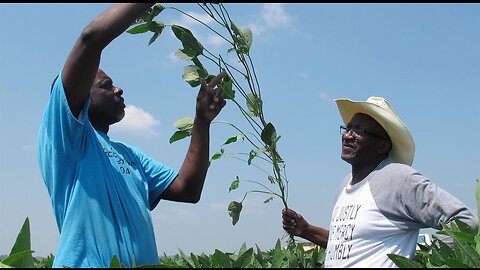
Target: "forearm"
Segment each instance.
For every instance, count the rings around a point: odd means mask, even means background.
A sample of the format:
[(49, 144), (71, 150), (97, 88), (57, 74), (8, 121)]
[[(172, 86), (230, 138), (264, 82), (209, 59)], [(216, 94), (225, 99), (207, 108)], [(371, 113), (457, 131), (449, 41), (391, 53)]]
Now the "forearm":
[(83, 31), (80, 39), (85, 43), (88, 43), (101, 49), (105, 47), (115, 38), (121, 34), (138, 18), (154, 4), (152, 3), (119, 3), (121, 4), (116, 4), (106, 10), (94, 19), (90, 23)]
[(210, 122), (201, 120), (197, 117), (196, 117), (193, 125), (190, 145), (186, 155), (186, 157), (179, 174), (183, 182), (185, 189), (185, 194), (187, 197), (187, 201), (195, 203), (199, 201), (203, 188), (209, 164), (209, 150)]
[(299, 236), (315, 244), (324, 248), (326, 248), (328, 240), (329, 232), (328, 230), (309, 224), (303, 231)]
[(67, 95), (67, 99), (74, 115), (77, 116), (79, 112), (90, 92), (90, 89), (93, 84), (99, 65), (102, 51), (110, 42), (121, 34), (140, 16), (154, 4), (150, 3), (146, 4), (136, 3), (118, 4), (114, 5), (103, 12), (90, 22), (81, 33), (67, 59), (63, 69), (62, 76)]

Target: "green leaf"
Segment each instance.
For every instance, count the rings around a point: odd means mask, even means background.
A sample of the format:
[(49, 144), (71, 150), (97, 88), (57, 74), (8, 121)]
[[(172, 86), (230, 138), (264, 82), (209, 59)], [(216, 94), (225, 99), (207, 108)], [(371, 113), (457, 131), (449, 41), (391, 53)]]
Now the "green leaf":
[(250, 166), (253, 159), (256, 155), (256, 152), (252, 150), (251, 150), (249, 154), (249, 157), (247, 162), (248, 166), (249, 164)]
[(212, 256), (212, 262), (216, 265), (212, 265), (213, 268), (232, 268), (232, 262), (233, 260), (227, 255), (221, 251), (217, 249), (215, 249), (215, 251), (213, 255)]
[(272, 252), (272, 264), (271, 268), (285, 268), (286, 262), (285, 260), (287, 259), (288, 250), (283, 250), (279, 239), (278, 238), (274, 249)]
[(244, 139), (244, 135), (242, 134), (238, 134), (238, 135), (228, 138), (224, 144), (222, 145), (226, 145), (231, 143), (236, 142), (239, 140), (243, 140)]
[(224, 149), (223, 148), (220, 150), (221, 151), (216, 153), (212, 156), (211, 160), (216, 160), (220, 158), (221, 158), (224, 153)]
[(460, 261), (456, 259), (448, 258), (447, 261), (446, 265), (451, 268), (472, 268), (472, 266), (470, 266), (461, 261)]
[(193, 127), (194, 120), (192, 117), (188, 116), (186, 116), (174, 122), (174, 127), (182, 131), (191, 131), (191, 130)]
[(27, 217), (24, 222), (17, 236), (15, 243), (10, 252), (10, 256), (3, 260), (3, 264), (4, 263), (13, 267), (24, 268), (30, 268), (34, 266), (34, 262), (32, 254), (33, 252), (31, 249), (30, 231), (29, 218)]
[(207, 78), (209, 75), (208, 71), (206, 70), (201, 62), (197, 57), (193, 57), (192, 60), (192, 61), (199, 69), (198, 73), (201, 78)]
[(268, 179), (270, 182), (270, 183), (274, 184), (276, 181), (274, 177), (270, 175), (269, 174)]
[(189, 61), (193, 58), (189, 56), (183, 52), (184, 51), (180, 49), (175, 52), (175, 56), (179, 57), (181, 59), (187, 61)]
[(236, 178), (231, 184), (229, 188), (229, 193), (232, 190), (234, 190), (238, 188), (240, 181), (239, 177), (237, 176)]
[(172, 25), (171, 28), (175, 36), (182, 42), (183, 48), (182, 52), (191, 57), (196, 57), (203, 54), (203, 47), (193, 35), (190, 30), (187, 29), (178, 25)]
[(117, 256), (115, 255), (113, 255), (110, 265), (109, 269), (110, 268), (126, 268), (126, 266), (120, 262)]
[(233, 268), (246, 268), (251, 264), (254, 259), (253, 252), (253, 248), (249, 248), (249, 249), (242, 253), (239, 257), (234, 263)]
[(11, 266), (7, 265), (2, 262), (4, 261), (0, 261), (0, 268), (14, 268)]
[(183, 139), (190, 136), (191, 134), (191, 132), (187, 131), (177, 131), (170, 137), (169, 142), (171, 144), (176, 141)]
[(198, 67), (194, 65), (189, 65), (184, 68), (184, 73), (182, 76), (183, 79), (193, 87), (199, 86), (201, 82), (200, 78), (205, 78), (204, 74), (204, 70), (203, 70)]
[[(476, 195), (477, 211), (477, 216), (479, 221), (480, 219), (480, 180), (478, 179), (475, 181), (477, 182), (476, 185)], [(480, 227), (479, 229), (479, 234), (480, 232)]]
[(231, 22), (231, 28), (234, 34), (233, 38), (238, 47), (238, 49), (239, 53), (248, 54), (249, 54), (249, 51), (252, 44), (253, 36), (251, 30), (248, 28), (240, 29), (232, 20)]
[(262, 106), (263, 104), (262, 100), (255, 95), (251, 93), (250, 92), (247, 96), (246, 102), (250, 113), (250, 115), (257, 117), (259, 116), (262, 110)]
[(152, 44), (159, 36), (162, 32), (165, 27), (166, 26), (162, 23), (153, 22), (149, 25), (148, 26), (148, 30), (154, 32), (154, 33), (150, 40), (149, 41), (148, 46)]
[(188, 267), (193, 268), (195, 267), (193, 262), (180, 248), (179, 251), (181, 257), (188, 265)]
[(136, 25), (146, 23), (144, 24), (148, 25), (153, 21), (154, 17), (155, 17), (161, 13), (164, 9), (164, 8), (161, 4), (157, 4), (148, 10), (144, 12), (144, 14), (137, 19), (135, 21), (132, 25)]
[(153, 21), (154, 17), (155, 17), (161, 13), (164, 9), (164, 7), (160, 4), (156, 4), (148, 11), (147, 16), (145, 19), (145, 21), (149, 24)]
[(190, 252), (190, 257), (192, 261), (194, 264), (194, 268), (201, 268), (201, 266), (200, 262), (195, 254), (191, 253)]
[(246, 243), (244, 241), (238, 252), (238, 257), (240, 256), (247, 251)]
[(1, 260), (2, 263), (8, 266), (16, 268), (33, 268), (34, 264), (32, 255), (33, 251), (31, 250), (26, 250), (11, 254), (8, 257)]
[(151, 23), (147, 25), (147, 29), (152, 32), (159, 33), (159, 34), (164, 30), (165, 26), (165, 24), (157, 22), (151, 22)]
[(227, 75), (226, 74), (220, 83), (220, 86), (222, 90), (222, 95), (224, 99), (234, 100), (235, 96), (235, 92), (233, 89), (233, 82), (229, 76)]
[(264, 201), (264, 203), (267, 203), (273, 200), (274, 198), (274, 196), (271, 197)]
[(158, 37), (160, 33), (156, 32), (155, 32), (152, 37), (151, 37), (149, 41), (148, 46), (152, 44)]
[(209, 256), (206, 255), (202, 253), (200, 256), (197, 256), (198, 261), (200, 265), (199, 269), (200, 268), (212, 268), (212, 262)]
[(228, 211), (231, 218), (232, 216), (232, 225), (234, 225), (238, 222), (241, 210), (242, 210), (242, 204), (241, 202), (233, 201), (229, 204), (228, 209)]
[(259, 264), (259, 267), (256, 268), (266, 268), (265, 261), (264, 257), (262, 256), (263, 254), (261, 250), (257, 244), (256, 243), (256, 247), (257, 251), (255, 255), (255, 257)]
[(148, 32), (147, 22), (142, 24), (138, 25), (126, 31), (127, 33), (132, 34), (139, 34), (143, 33)]
[(277, 136), (276, 135), (276, 131), (272, 123), (269, 122), (262, 131), (261, 136), (262, 141), (267, 145), (272, 146), (270, 147), (274, 148), (274, 145), (272, 145), (273, 141), (274, 143)]
[(11, 250), (10, 255), (20, 252), (25, 251), (31, 251), (30, 232), (29, 218), (27, 217), (24, 221), (24, 222), (18, 234), (15, 242), (14, 245)]
[(387, 254), (388, 257), (400, 268), (422, 268), (422, 265), (419, 263), (405, 257), (399, 255), (393, 254)]

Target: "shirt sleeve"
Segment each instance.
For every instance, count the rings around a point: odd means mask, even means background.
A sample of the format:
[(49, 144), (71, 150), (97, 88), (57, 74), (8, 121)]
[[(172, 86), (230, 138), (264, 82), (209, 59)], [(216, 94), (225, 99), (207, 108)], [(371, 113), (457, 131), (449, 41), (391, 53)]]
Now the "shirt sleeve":
[(462, 202), (456, 197), (444, 190), (414, 169), (407, 165), (393, 164), (387, 164), (371, 182), (372, 193), (379, 208), (385, 216), (386, 216), (401, 229), (424, 228), (432, 228), (440, 230), (442, 224), (449, 224), (456, 217), (467, 224), (475, 230), (478, 228), (478, 220), (471, 210)]
[(85, 146), (84, 142), (85, 134), (85, 126), (88, 122), (88, 102), (86, 102), (78, 118), (75, 118), (71, 111), (66, 98), (65, 91), (62, 81), (61, 71), (53, 86), (50, 98), (44, 112), (41, 124), (40, 136), (44, 136), (44, 143), (50, 145), (55, 152), (71, 160), (77, 160), (81, 159), (83, 150)]
[(174, 181), (178, 174), (177, 170), (171, 168), (165, 164), (161, 162), (157, 161), (141, 152), (137, 148), (130, 146), (133, 151), (135, 151), (139, 159), (145, 175), (145, 180), (147, 184), (148, 188), (149, 204), (150, 210), (153, 210), (157, 205), (159, 203), (161, 194), (168, 188), (170, 184)]

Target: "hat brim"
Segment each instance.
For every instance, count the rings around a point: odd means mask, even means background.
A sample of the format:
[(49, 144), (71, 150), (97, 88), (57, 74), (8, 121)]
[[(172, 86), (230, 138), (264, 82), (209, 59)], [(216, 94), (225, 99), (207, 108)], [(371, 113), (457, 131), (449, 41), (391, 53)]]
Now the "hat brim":
[(345, 124), (349, 123), (354, 115), (358, 113), (363, 113), (369, 115), (374, 119), (382, 126), (389, 136), (392, 142), (392, 148), (389, 154), (389, 159), (393, 161), (409, 165), (412, 165), (415, 151), (415, 147), (413, 139), (407, 127), (398, 117), (398, 116), (376, 104), (363, 101), (353, 101), (349, 99), (337, 99), (335, 100), (342, 118)]

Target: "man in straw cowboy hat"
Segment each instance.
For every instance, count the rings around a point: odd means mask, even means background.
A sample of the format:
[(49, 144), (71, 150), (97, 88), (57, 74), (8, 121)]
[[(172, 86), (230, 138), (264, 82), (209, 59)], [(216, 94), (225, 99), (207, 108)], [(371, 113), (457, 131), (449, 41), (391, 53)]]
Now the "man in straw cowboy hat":
[(291, 235), (301, 237), (326, 248), (325, 267), (395, 267), (394, 263), (388, 258), (387, 254), (395, 254), (411, 258), (415, 255), (416, 243), (420, 228), (428, 228), (441, 229), (442, 224), (448, 224), (456, 217), (476, 230), (478, 226), (478, 219), (465, 204), (433, 183), (427, 178), (411, 167), (415, 151), (414, 141), (408, 129), (385, 99), (380, 97), (371, 97), (364, 101), (354, 101), (347, 99), (339, 99), (335, 100), (345, 125), (339, 126), (342, 137), (342, 147), (341, 158), (352, 165), (352, 171), (346, 176), (337, 195), (328, 230), (308, 223), (301, 215), (290, 209), (282, 209), (283, 228)]

